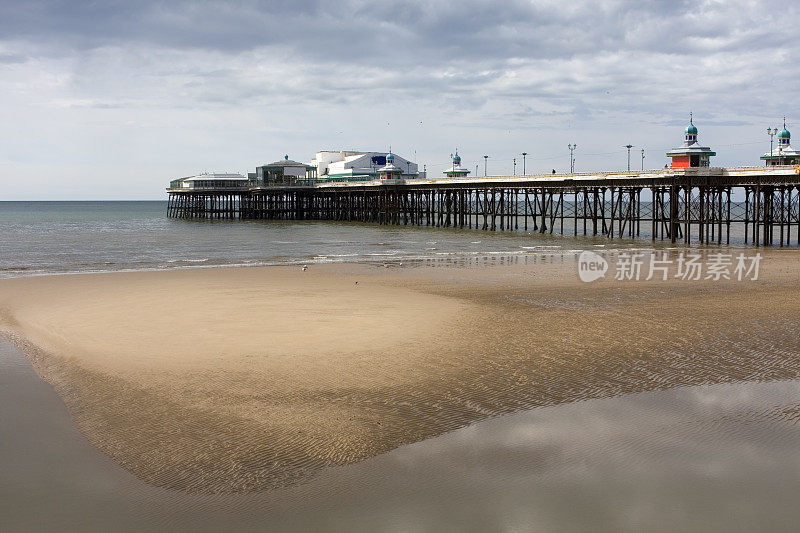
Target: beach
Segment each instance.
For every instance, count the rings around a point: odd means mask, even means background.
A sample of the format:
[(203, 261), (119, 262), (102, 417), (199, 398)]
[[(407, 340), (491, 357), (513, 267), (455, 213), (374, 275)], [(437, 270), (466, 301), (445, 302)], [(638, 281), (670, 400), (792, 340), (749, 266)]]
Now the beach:
[(234, 268), (51, 276), (0, 280), (0, 306), (3, 330), (26, 354), (39, 375), (52, 384), (69, 409), (72, 420), (93, 445), (144, 482), (167, 489), (203, 493), (239, 493), (274, 489), (308, 479), (328, 467), (352, 463), (489, 418), (525, 409), (690, 385), (797, 379), (800, 374), (796, 320), (800, 306), (800, 278), (795, 251), (772, 250), (764, 254), (758, 281), (618, 281), (607, 279), (588, 284), (578, 281), (574, 259), (535, 265), (508, 265), (480, 268), (387, 268), (371, 265), (314, 265), (305, 271), (297, 267)]

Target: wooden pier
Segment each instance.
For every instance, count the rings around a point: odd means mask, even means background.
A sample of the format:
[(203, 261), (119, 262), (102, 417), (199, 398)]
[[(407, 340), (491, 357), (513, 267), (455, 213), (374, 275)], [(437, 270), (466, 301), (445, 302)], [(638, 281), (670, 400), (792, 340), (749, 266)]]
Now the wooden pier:
[(800, 168), (791, 166), (777, 167), (704, 168), (666, 169), (662, 171), (647, 171), (426, 180), (410, 180), (392, 185), (375, 182), (337, 183), (282, 187), (247, 187), (216, 189), (169, 189), (168, 216), (176, 218), (350, 221), (382, 224), (469, 228), (493, 231), (511, 231), (515, 230), (622, 238), (641, 238), (644, 233), (653, 240), (726, 244), (730, 242), (733, 230), (744, 238), (744, 242), (759, 245), (800, 246)]

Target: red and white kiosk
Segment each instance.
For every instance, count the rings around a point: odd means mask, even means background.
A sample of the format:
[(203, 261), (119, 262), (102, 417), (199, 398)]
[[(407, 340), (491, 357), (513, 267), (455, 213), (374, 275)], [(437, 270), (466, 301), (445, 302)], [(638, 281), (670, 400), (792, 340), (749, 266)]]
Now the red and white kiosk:
[(402, 182), (401, 176), (402, 174), (402, 169), (394, 165), (394, 156), (390, 150), (386, 157), (386, 165), (378, 169), (379, 180), (381, 184), (396, 184)]
[(708, 147), (701, 146), (698, 142), (698, 131), (693, 122), (692, 114), (690, 112), (690, 123), (685, 130), (685, 138), (683, 146), (668, 151), (666, 155), (671, 158), (671, 168), (709, 167), (709, 161), (711, 156), (715, 156), (717, 154)]

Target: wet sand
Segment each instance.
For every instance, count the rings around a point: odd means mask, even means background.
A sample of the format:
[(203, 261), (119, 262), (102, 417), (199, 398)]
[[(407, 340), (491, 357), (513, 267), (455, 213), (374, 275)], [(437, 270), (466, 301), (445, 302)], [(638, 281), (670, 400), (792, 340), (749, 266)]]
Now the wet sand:
[(380, 269), (362, 266), (315, 267), (309, 270), (266, 268), (64, 276), (0, 281), (0, 311), (6, 333), (27, 353), (38, 373), (54, 386), (80, 430), (93, 445), (145, 482), (164, 489), (208, 493), (252, 492), (289, 485), (331, 466), (348, 464), (497, 415), (524, 409), (650, 390), (724, 382), (791, 380), (800, 378), (800, 344), (796, 332), (800, 292), (797, 253), (772, 252), (763, 263), (760, 282), (599, 282), (587, 285), (577, 281), (574, 263), (493, 269)]
[(21, 353), (0, 340), (0, 421), (4, 437), (0, 442), (0, 513), (4, 531), (446, 531), (792, 531), (800, 516), (796, 498), (800, 485), (798, 413), (800, 409), (800, 380), (685, 387), (533, 409), (488, 420), (348, 466), (326, 469), (304, 483), (264, 492), (228, 494), (191, 493), (146, 485), (89, 444), (71, 422), (66, 408), (51, 387), (36, 376)]

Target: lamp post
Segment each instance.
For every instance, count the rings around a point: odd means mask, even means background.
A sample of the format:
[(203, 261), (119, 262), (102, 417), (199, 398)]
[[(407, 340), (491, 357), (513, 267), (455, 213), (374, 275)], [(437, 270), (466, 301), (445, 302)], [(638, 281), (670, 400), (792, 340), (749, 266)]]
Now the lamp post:
[(773, 139), (774, 135), (778, 133), (778, 131), (777, 127), (773, 128), (768, 127), (767, 129), (767, 133), (770, 137), (770, 147), (769, 158), (765, 159), (765, 165), (769, 165), (771, 163), (771, 159), (770, 159), (773, 155)]
[(516, 176), (516, 158), (514, 158), (513, 161), (513, 175)]
[(641, 169), (643, 172), (644, 168), (645, 151), (643, 147), (641, 150)]
[(521, 155), (523, 156), (523, 175), (526, 175), (526, 157), (528, 154), (527, 152), (523, 152)]
[(574, 173), (574, 154), (573, 156), (574, 151), (577, 147), (577, 144), (568, 144), (568, 148), (570, 151), (570, 174)]
[(488, 155), (484, 155), (485, 164), (485, 168), (484, 175), (486, 178), (487, 174), (487, 169)]
[(633, 146), (634, 145), (628, 144), (627, 145), (623, 146), (627, 148), (627, 171), (630, 172), (630, 151)]

